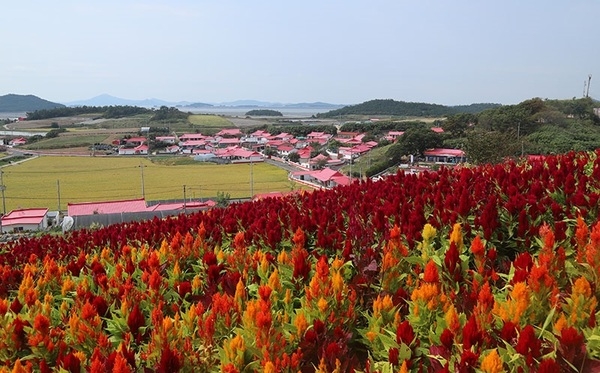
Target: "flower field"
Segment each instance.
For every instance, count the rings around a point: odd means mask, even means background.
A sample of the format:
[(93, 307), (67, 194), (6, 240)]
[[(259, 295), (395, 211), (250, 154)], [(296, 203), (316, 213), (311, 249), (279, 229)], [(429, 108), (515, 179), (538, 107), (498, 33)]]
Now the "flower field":
[(542, 161), (446, 169), (414, 175), (397, 174), (379, 182), (355, 183), (346, 187), (244, 203), (192, 215), (71, 232), (66, 235), (25, 239), (3, 247), (0, 253), (0, 371), (13, 372), (352, 372), (591, 372), (600, 370), (600, 329), (597, 324), (600, 265), (600, 224), (597, 212), (600, 195), (600, 152), (551, 156)]

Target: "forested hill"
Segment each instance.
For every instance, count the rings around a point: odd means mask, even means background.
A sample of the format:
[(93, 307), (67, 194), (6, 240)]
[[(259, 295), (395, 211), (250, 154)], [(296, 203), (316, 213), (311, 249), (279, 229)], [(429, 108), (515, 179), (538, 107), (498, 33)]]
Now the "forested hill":
[(437, 117), (450, 115), (460, 113), (477, 113), (487, 109), (498, 107), (501, 104), (489, 104), (485, 103), (457, 106), (446, 106), (437, 104), (397, 101), (390, 99), (375, 99), (360, 104), (349, 106), (323, 113), (317, 114), (317, 117), (324, 118), (330, 118), (347, 115), (385, 115), (415, 117)]
[(33, 95), (26, 95), (8, 94), (0, 97), (0, 112), (27, 112), (39, 110), (51, 109), (65, 107), (65, 105), (48, 101)]

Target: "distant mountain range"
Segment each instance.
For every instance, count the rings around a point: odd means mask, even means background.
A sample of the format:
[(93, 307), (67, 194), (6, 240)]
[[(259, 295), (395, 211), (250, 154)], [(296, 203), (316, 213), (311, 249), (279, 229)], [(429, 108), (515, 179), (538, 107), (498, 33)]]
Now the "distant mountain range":
[(107, 94), (103, 94), (86, 100), (75, 101), (64, 103), (68, 106), (100, 106), (123, 105), (147, 107), (150, 108), (163, 106), (176, 107), (185, 109), (204, 108), (232, 107), (243, 108), (255, 108), (259, 107), (270, 108), (304, 108), (327, 109), (336, 109), (344, 106), (344, 105), (325, 103), (321, 102), (305, 103), (296, 103), (288, 104), (251, 100), (239, 100), (230, 102), (210, 103), (182, 101), (172, 102), (154, 98), (141, 100), (133, 100), (116, 97)]

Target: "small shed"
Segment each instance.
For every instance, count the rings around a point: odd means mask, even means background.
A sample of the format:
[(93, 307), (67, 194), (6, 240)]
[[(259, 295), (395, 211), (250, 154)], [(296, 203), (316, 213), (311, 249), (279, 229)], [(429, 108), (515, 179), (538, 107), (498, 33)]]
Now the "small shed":
[(38, 231), (48, 228), (48, 208), (32, 208), (28, 209), (21, 209), (13, 210), (9, 213), (3, 216), (0, 220), (2, 232)]

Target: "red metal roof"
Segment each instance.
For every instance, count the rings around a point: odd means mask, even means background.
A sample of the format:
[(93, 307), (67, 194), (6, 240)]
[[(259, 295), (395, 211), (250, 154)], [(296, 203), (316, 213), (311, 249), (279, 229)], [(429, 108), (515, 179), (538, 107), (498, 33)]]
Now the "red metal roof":
[(29, 209), (22, 209), (14, 210), (9, 213), (5, 215), (1, 218), (1, 222), (2, 226), (16, 225), (35, 224), (40, 224), (43, 220), (48, 211), (48, 208), (33, 208)]
[(145, 200), (142, 198), (138, 199), (115, 201), (95, 202), (73, 203), (68, 203), (67, 206), (68, 216), (74, 216), (100, 214), (122, 213), (131, 212), (139, 212), (148, 211)]

